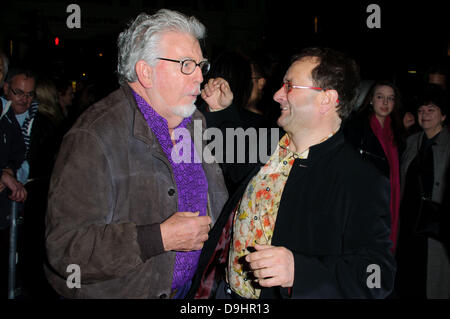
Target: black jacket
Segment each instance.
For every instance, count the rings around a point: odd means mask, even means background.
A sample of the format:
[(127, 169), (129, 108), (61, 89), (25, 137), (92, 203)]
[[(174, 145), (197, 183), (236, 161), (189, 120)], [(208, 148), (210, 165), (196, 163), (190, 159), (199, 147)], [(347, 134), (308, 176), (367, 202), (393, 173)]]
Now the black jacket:
[[(310, 148), (308, 159), (296, 159), (283, 192), (271, 244), (275, 246), (284, 246), (293, 252), (295, 261), (295, 277), (291, 295), (288, 294), (288, 289), (279, 287), (263, 288), (260, 298), (383, 298), (390, 293), (393, 285), (395, 269), (395, 261), (390, 251), (389, 228), (390, 223), (389, 202), (389, 187), (388, 180), (369, 164), (364, 161), (344, 139), (342, 131), (338, 131), (334, 136), (322, 143)], [(212, 297), (218, 281), (222, 278), (228, 257), (228, 246), (231, 238), (233, 211), (243, 194), (249, 181), (260, 170), (256, 167), (244, 183), (226, 205), (220, 218), (210, 233), (210, 237), (205, 244), (199, 263), (198, 274), (193, 283), (190, 297), (205, 298)], [(369, 288), (367, 284), (372, 273), (370, 265), (379, 265), (381, 277), (381, 288)]]
[[(25, 155), (25, 146), (20, 127), (17, 121), (14, 113), (11, 107), (6, 112), (6, 100), (0, 98), (0, 107), (1, 105), (0, 114), (0, 176), (1, 174), (1, 169), (10, 168), (15, 172), (20, 167)], [(6, 217), (9, 213), (10, 207), (10, 201), (7, 195), (9, 191), (6, 187), (0, 194), (0, 227), (3, 227), (7, 225)]]
[(361, 155), (366, 160), (371, 163), (383, 173), (388, 179), (390, 175), (390, 169), (388, 161), (381, 144), (373, 132), (368, 117), (355, 116), (348, 120), (344, 128), (344, 133), (345, 137)]

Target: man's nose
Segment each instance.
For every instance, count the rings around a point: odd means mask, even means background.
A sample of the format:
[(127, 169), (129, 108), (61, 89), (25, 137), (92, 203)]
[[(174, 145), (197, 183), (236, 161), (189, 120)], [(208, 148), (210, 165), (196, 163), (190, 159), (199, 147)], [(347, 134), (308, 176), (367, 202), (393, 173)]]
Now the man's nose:
[(17, 98), (21, 101), (23, 101), (27, 103), (28, 104), (29, 102), (30, 104), (33, 99), (33, 97), (29, 95), (25, 94), (22, 95)]
[(201, 83), (203, 82), (203, 74), (201, 68), (198, 66), (197, 66), (193, 73), (194, 79), (196, 82)]
[(274, 94), (273, 99), (277, 102), (281, 104), (285, 99), (286, 95), (285, 91), (283, 87), (282, 87)]

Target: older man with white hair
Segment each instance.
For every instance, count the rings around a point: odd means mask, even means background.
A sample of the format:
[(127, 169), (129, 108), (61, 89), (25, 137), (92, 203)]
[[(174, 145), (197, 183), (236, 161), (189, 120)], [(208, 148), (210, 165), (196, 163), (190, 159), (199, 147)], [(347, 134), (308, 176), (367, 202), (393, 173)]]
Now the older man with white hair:
[(194, 108), (204, 74), (209, 68), (209, 63), (203, 56), (199, 40), (204, 38), (205, 28), (197, 19), (164, 8), (153, 15), (140, 14), (118, 38), (119, 51), (118, 72), (121, 88), (88, 109), (65, 137), (52, 174), (46, 223), (46, 245), (50, 266), (46, 271), (50, 282), (61, 295), (70, 298), (184, 298), (190, 286), (202, 247), (228, 196), (220, 169), (217, 164), (199, 163), (193, 160), (198, 150), (190, 139), (192, 160), (179, 163), (171, 157), (173, 147), (178, 141), (173, 133), (176, 128), (183, 128), (193, 134), (195, 120), (200, 120), (205, 130), (204, 117)]

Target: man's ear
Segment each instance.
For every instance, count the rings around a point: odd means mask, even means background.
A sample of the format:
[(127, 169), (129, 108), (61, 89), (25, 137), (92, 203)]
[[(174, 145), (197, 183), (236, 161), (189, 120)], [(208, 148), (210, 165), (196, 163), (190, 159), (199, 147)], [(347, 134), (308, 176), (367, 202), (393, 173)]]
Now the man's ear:
[(135, 71), (137, 75), (138, 79), (138, 81), (144, 88), (148, 88), (152, 87), (153, 84), (152, 77), (153, 68), (147, 64), (144, 60), (140, 60), (136, 63), (135, 67)]
[(331, 109), (332, 109), (338, 106), (339, 104), (338, 94), (336, 90), (325, 90), (320, 96), (320, 113), (325, 114)]

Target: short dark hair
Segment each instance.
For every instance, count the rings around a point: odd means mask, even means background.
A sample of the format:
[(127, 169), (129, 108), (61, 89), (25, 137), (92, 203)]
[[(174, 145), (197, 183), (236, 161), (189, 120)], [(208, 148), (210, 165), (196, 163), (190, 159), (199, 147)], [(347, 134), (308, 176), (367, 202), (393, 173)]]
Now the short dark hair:
[(18, 75), (22, 74), (26, 76), (28, 78), (32, 78), (36, 81), (35, 82), (37, 81), (37, 77), (35, 73), (32, 70), (23, 68), (11, 68), (8, 73), (5, 81), (6, 83), (11, 84), (13, 78)]
[(356, 62), (340, 52), (328, 48), (312, 47), (303, 50), (292, 58), (292, 63), (308, 57), (317, 58), (319, 63), (312, 71), (312, 77), (314, 86), (321, 87), (325, 89), (332, 89), (337, 91), (339, 96), (339, 104), (337, 108), (338, 114), (343, 121), (349, 116), (355, 104), (356, 99), (358, 95), (358, 90), (360, 79), (359, 68)]
[(440, 108), (442, 114), (447, 116), (448, 112), (448, 92), (438, 85), (436, 84), (427, 84), (423, 89), (418, 98), (417, 109), (423, 105), (427, 105), (431, 103), (435, 105)]

